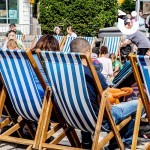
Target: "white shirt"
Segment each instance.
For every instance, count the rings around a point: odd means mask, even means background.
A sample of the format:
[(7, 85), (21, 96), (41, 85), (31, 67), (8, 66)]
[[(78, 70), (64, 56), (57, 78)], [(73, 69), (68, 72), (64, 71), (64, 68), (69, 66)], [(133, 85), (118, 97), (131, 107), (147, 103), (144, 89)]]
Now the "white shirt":
[(140, 28), (145, 28), (145, 22), (144, 17), (143, 19), (140, 15), (139, 17), (139, 24)]
[(103, 67), (103, 69), (101, 73), (106, 77), (111, 76), (113, 76), (113, 70), (112, 63), (110, 58), (102, 57), (96, 59), (101, 63), (102, 63)]
[(72, 32), (71, 36), (69, 33), (67, 36), (68, 37), (77, 37), (77, 34), (73, 32)]

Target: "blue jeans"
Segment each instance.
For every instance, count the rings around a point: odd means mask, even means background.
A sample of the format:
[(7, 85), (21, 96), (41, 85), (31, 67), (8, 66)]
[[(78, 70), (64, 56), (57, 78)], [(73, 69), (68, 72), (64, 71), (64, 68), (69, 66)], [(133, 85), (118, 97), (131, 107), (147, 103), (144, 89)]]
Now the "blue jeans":
[[(112, 105), (111, 112), (114, 120), (116, 124), (118, 124), (126, 118), (130, 116), (132, 116), (132, 120), (126, 124), (126, 126), (125, 127), (121, 129), (120, 133), (122, 140), (124, 144), (129, 145), (132, 143), (132, 138), (134, 126), (135, 120), (135, 116), (137, 108), (138, 102), (138, 100), (131, 100), (133, 101), (124, 102), (116, 105)], [(83, 143), (87, 143), (90, 142), (91, 137), (91, 133), (89, 132), (83, 132), (83, 131), (81, 132), (82, 136), (82, 141)], [(105, 119), (103, 119), (102, 126), (101, 130), (108, 132), (111, 130), (109, 123), (109, 121)], [(116, 142), (114, 137), (110, 142), (111, 145), (115, 144)]]
[[(134, 118), (136, 113), (138, 102), (137, 100), (132, 100), (132, 101), (120, 103), (121, 104), (114, 105), (112, 106), (111, 111), (113, 118), (116, 124), (118, 124), (126, 118), (130, 116), (133, 116), (132, 120), (120, 131), (120, 134), (122, 138), (122, 140), (126, 145), (130, 145), (132, 142), (132, 138), (134, 126), (135, 118)], [(103, 129), (105, 128), (105, 132), (107, 130), (110, 130), (110, 126), (108, 122), (106, 121), (108, 120), (104, 120), (103, 122), (103, 126), (102, 130)]]

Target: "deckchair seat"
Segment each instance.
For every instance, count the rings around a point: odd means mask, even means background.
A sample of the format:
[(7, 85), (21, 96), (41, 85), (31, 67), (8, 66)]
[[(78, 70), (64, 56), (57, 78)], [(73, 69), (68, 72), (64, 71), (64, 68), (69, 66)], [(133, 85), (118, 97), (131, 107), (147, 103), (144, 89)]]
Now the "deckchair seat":
[(22, 41), (22, 35), (16, 35), (16, 38), (21, 41)]
[(108, 54), (114, 53), (116, 56), (118, 53), (118, 52), (120, 45), (121, 37), (105, 37), (104, 40), (103, 46), (104, 45), (108, 47)]
[[(40, 54), (41, 58), (46, 70), (48, 78), (54, 94), (55, 98), (55, 102), (58, 104), (61, 114), (69, 125), (75, 128), (80, 129), (83, 131), (87, 131), (94, 132), (97, 119), (97, 118), (91, 104), (87, 90), (87, 89), (85, 81), (85, 75), (79, 53), (71, 53), (57, 52), (53, 52), (41, 51)], [(58, 61), (63, 63), (57, 63)]]
[(76, 37), (67, 37), (63, 48), (62, 51), (65, 52), (70, 52), (70, 44), (72, 40), (76, 39)]
[(91, 50), (93, 48), (96, 41), (96, 37), (81, 37), (85, 39), (86, 39), (89, 43), (91, 47)]
[(24, 118), (28, 120), (30, 120), (37, 121), (39, 117), (42, 105), (42, 98), (39, 93), (38, 87), (35, 80), (34, 76), (34, 72), (28, 59), (26, 55), (24, 50), (16, 50), (12, 51), (8, 50), (4, 51), (0, 50), (0, 57), (1, 63), (0, 61), (1, 74), (3, 78), (5, 85), (11, 100), (13, 107), (17, 113), (18, 114)]

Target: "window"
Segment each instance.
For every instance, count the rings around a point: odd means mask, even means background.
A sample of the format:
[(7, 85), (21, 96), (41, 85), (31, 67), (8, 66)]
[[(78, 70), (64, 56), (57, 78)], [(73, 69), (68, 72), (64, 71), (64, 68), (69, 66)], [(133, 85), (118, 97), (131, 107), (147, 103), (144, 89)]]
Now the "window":
[(6, 24), (14, 23), (18, 23), (19, 16), (18, 5), (19, 0), (0, 0), (1, 1), (0, 4), (0, 23), (8, 23)]

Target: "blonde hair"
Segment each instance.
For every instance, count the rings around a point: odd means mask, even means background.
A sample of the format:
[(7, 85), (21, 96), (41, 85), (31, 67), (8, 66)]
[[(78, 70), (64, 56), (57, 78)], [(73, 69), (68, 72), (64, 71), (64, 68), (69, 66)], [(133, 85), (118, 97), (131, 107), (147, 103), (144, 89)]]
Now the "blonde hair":
[(11, 50), (14, 50), (18, 48), (17, 42), (13, 39), (10, 39), (7, 43), (7, 48)]

